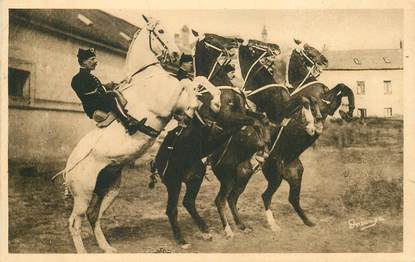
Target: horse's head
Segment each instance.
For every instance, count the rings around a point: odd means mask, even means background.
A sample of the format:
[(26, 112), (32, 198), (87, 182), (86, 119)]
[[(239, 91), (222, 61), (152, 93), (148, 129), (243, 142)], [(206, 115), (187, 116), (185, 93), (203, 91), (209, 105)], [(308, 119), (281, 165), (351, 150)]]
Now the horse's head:
[(248, 47), (251, 47), (250, 51), (252, 52), (252, 56), (254, 57), (258, 57), (265, 53), (264, 57), (273, 59), (281, 53), (280, 47), (276, 44), (272, 43), (268, 43), (256, 40), (249, 39), (248, 43)]
[(207, 32), (204, 36), (204, 41), (217, 48), (218, 48), (223, 51), (226, 55), (231, 56), (234, 54), (234, 49), (238, 48), (240, 44), (242, 41), (242, 39), (229, 37), (225, 37), (214, 34), (208, 33)]
[(216, 85), (223, 85), (224, 82), (220, 73), (220, 68), (225, 64), (230, 62), (234, 53), (233, 49), (235, 49), (239, 44), (239, 40), (235, 38), (231, 38), (219, 36), (214, 34), (206, 33), (201, 37), (200, 37), (195, 46), (195, 70), (197, 76), (203, 76), (207, 77), (210, 81)]
[(318, 77), (321, 74), (322, 70), (328, 66), (328, 61), (327, 59), (320, 51), (306, 43), (303, 43), (299, 40), (294, 39), (297, 46), (296, 45), (295, 51), (297, 51), (303, 58), (304, 63), (310, 70), (311, 68), (311, 73), (314, 77)]
[(129, 47), (126, 59), (125, 68), (125, 72), (126, 76), (130, 76), (139, 70), (148, 65), (159, 62), (163, 64), (167, 61), (172, 61), (176, 60), (180, 53), (180, 52), (172, 36), (168, 34), (164, 27), (160, 23), (160, 22), (150, 17), (143, 16), (142, 16), (146, 24), (142, 29), (137, 30)]
[(301, 97), (302, 101), (302, 108), (298, 111), (296, 116), (294, 116), (294, 121), (297, 121), (297, 123), (308, 135), (313, 136), (317, 133), (317, 134), (321, 134), (323, 130), (323, 122), (324, 120), (321, 113), (317, 100), (313, 97), (308, 98), (304, 97)]
[(147, 17), (143, 15), (142, 17), (146, 23), (146, 29), (149, 33), (149, 46), (151, 50), (157, 58), (163, 62), (169, 59), (175, 61), (179, 56), (180, 52), (178, 48), (172, 35), (168, 34), (166, 30), (159, 21), (151, 17)]

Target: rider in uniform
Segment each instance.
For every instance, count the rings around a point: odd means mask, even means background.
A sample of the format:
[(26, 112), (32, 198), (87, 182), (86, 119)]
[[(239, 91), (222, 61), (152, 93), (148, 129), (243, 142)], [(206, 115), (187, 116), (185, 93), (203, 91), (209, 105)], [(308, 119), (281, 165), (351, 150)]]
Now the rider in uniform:
[(86, 49), (79, 48), (77, 56), (80, 67), (80, 71), (72, 78), (71, 85), (74, 90), (81, 101), (85, 112), (89, 118), (96, 119), (99, 111), (103, 112), (107, 114), (112, 112), (125, 128), (130, 135), (134, 135), (138, 130), (148, 134), (156, 135), (152, 129), (144, 125), (145, 119), (138, 121), (128, 114), (126, 109), (122, 107), (112, 90), (117, 85), (111, 82), (109, 84), (103, 85), (97, 77), (91, 74), (91, 71), (94, 70), (98, 62), (96, 58), (96, 54), (94, 48)]
[(180, 58), (179, 64), (180, 66), (179, 70), (177, 71), (176, 78), (180, 81), (184, 79), (190, 79), (191, 75), (191, 73), (193, 70), (193, 59), (191, 55), (186, 54), (182, 54)]

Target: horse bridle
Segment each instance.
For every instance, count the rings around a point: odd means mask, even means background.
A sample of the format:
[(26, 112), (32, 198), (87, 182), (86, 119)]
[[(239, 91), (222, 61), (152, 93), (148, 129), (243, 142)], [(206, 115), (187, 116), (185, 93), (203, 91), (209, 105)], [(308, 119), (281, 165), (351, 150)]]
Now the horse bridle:
[[(317, 63), (312, 59), (305, 53), (303, 48), (299, 49), (301, 50), (295, 50), (313, 66), (309, 67), (305, 66), (308, 68), (308, 71), (305, 77), (304, 78), (296, 88), (297, 89), (301, 88), (306, 80), (311, 76), (309, 75), (313, 75), (313, 77), (317, 77), (320, 75), (314, 75), (313, 73), (318, 67)], [(286, 86), (289, 87), (293, 87), (289, 81), (289, 64), (291, 59), (289, 59), (288, 63), (287, 61), (286, 72)]]
[[(226, 52), (222, 49), (216, 46), (205, 41), (204, 43), (206, 47), (208, 47), (220, 52), (217, 58), (216, 59), (215, 63), (212, 68), (208, 75), (207, 79), (210, 80), (214, 73), (217, 65), (219, 64), (219, 60), (222, 56), (226, 55)], [(228, 63), (229, 63), (229, 60), (226, 64), (226, 61), (221, 67)], [(196, 72), (195, 73), (196, 75)]]
[[(168, 48), (167, 45), (166, 45), (155, 31), (154, 29), (150, 30), (148, 28), (149, 34), (149, 47), (153, 54), (158, 58), (162, 56), (164, 56), (163, 59), (164, 60), (166, 59), (167, 55)], [(157, 39), (164, 49), (161, 54), (157, 54), (157, 52), (155, 52), (152, 46), (152, 34), (154, 35), (156, 39)]]
[[(155, 31), (156, 24), (153, 28), (154, 29), (147, 29), (149, 32), (149, 47), (152, 52), (157, 58), (161, 56), (163, 56), (163, 50), (161, 54), (156, 54), (158, 53), (154, 51), (152, 47), (152, 37), (151, 39), (152, 34), (154, 35), (156, 39), (157, 39), (164, 49), (164, 58), (162, 59), (166, 59), (167, 55), (167, 52), (165, 52), (169, 49), (168, 47), (159, 36)], [(149, 21), (147, 17), (143, 15), (143, 18), (147, 24)]]
[[(251, 47), (263, 52), (259, 58), (252, 64), (248, 71), (246, 76), (245, 77), (243, 85), (241, 89), (243, 90), (241, 91), (245, 91), (245, 86), (248, 79), (250, 75), (252, 70), (255, 66), (256, 64), (260, 63), (261, 59), (263, 59), (264, 57), (275, 56), (276, 56), (280, 53), (277, 53), (273, 50), (270, 48), (264, 48), (257, 45), (252, 45)], [(260, 71), (256, 71), (253, 75), (254, 75)], [(265, 65), (261, 63), (264, 67), (265, 67)], [(265, 68), (268, 70), (269, 66), (268, 68)]]

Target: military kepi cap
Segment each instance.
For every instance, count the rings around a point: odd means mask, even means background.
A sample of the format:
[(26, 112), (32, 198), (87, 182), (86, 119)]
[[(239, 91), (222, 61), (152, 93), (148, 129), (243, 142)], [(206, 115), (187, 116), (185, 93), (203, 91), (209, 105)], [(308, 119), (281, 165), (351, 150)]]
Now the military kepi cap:
[(191, 62), (193, 61), (193, 59), (191, 55), (186, 54), (182, 54), (180, 58), (180, 63)]
[(95, 57), (96, 55), (94, 48), (85, 49), (79, 48), (77, 56), (80, 63), (92, 57)]

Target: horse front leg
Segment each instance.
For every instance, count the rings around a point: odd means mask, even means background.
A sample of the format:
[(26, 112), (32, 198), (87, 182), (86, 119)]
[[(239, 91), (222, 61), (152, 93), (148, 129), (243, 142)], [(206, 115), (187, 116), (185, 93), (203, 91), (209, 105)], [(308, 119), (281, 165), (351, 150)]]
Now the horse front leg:
[(192, 217), (195, 222), (202, 233), (202, 238), (205, 240), (212, 240), (212, 236), (209, 232), (209, 229), (207, 224), (199, 214), (196, 208), (195, 202), (201, 186), (206, 170), (206, 168), (202, 161), (198, 161), (189, 171), (186, 175), (185, 181), (186, 185), (186, 191), (185, 195), (183, 199), (183, 205)]
[(245, 190), (246, 186), (253, 174), (253, 170), (250, 161), (246, 161), (240, 164), (239, 164), (237, 169), (236, 176), (236, 182), (234, 187), (230, 193), (228, 199), (228, 204), (233, 216), (235, 222), (239, 229), (240, 229), (247, 233), (252, 231), (252, 228), (248, 227), (243, 223), (238, 211), (237, 206), (237, 202), (240, 196), (243, 192)]
[(95, 191), (97, 200), (96, 203), (95, 208), (89, 209), (87, 212), (87, 216), (90, 223), (94, 231), (95, 236), (99, 247), (107, 253), (114, 253), (118, 251), (109, 244), (102, 230), (101, 225), (101, 219), (104, 213), (112, 204), (119, 193), (121, 184), (121, 174), (122, 168), (118, 167), (106, 167), (101, 173), (98, 179)]
[(304, 224), (311, 227), (315, 225), (306, 215), (300, 205), (300, 196), (301, 188), (302, 176), (304, 169), (301, 162), (298, 158), (291, 162), (286, 168), (284, 174), (284, 179), (286, 179), (289, 184), (290, 188), (289, 195), (289, 201), (292, 206), (302, 220)]
[(69, 223), (69, 230), (71, 234), (77, 253), (87, 253), (82, 240), (82, 220), (85, 216), (92, 199), (94, 190), (99, 172), (104, 168), (105, 164), (104, 162), (94, 161), (96, 160), (90, 157), (80, 162), (79, 164), (66, 175), (66, 183), (68, 186), (73, 197), (74, 201), (73, 209), (68, 221)]
[(190, 244), (187, 243), (184, 239), (180, 228), (178, 222), (178, 200), (180, 195), (181, 187), (181, 179), (173, 180), (175, 179), (168, 179), (169, 177), (168, 175), (164, 181), (167, 188), (168, 194), (168, 199), (166, 211), (166, 215), (167, 215), (172, 228), (173, 234), (176, 241), (184, 250), (190, 248)]

